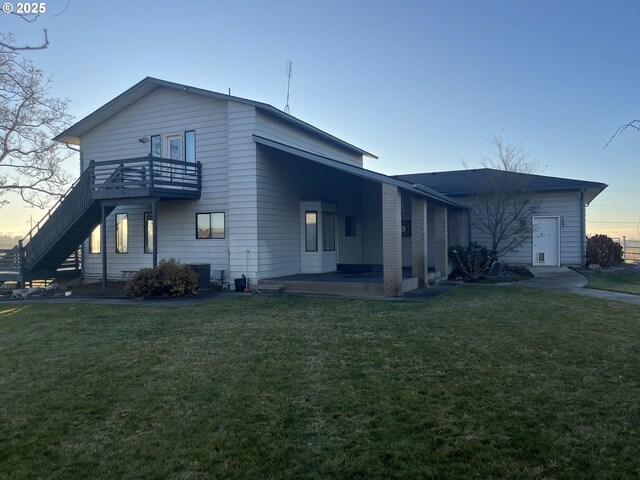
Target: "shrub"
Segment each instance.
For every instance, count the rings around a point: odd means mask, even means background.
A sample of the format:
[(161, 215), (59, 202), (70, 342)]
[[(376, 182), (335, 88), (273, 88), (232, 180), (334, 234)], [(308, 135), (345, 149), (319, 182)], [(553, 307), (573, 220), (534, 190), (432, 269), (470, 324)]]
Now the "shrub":
[(190, 268), (186, 265), (181, 264), (174, 259), (162, 259), (156, 268), (144, 268), (137, 272), (127, 284), (125, 288), (126, 292), (137, 298), (142, 298), (162, 296), (180, 297), (186, 295), (195, 295), (198, 283), (197, 274)]
[(488, 269), (495, 257), (493, 253), (489, 252), (487, 248), (476, 243), (472, 242), (467, 248), (459, 245), (449, 247), (448, 254), (450, 260), (461, 274), (463, 280), (468, 282), (476, 280), (480, 278), (484, 272)]
[(602, 234), (597, 234), (587, 238), (586, 255), (587, 253), (587, 264), (597, 264), (604, 268), (608, 268), (611, 266), (618, 266), (623, 260), (623, 249), (621, 245), (606, 235)]

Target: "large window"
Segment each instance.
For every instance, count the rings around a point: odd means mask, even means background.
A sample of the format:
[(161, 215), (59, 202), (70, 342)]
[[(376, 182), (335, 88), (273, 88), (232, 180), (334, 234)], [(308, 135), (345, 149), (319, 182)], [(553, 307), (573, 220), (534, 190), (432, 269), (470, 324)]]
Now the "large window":
[(335, 222), (335, 213), (333, 212), (323, 211), (323, 251), (335, 251), (336, 247)]
[(116, 214), (116, 253), (124, 254), (128, 252), (128, 214), (124, 213)]
[(196, 214), (196, 239), (225, 239), (225, 216), (224, 212), (214, 212), (212, 213), (200, 213)]
[(90, 235), (89, 244), (89, 253), (97, 254), (101, 253), (101, 226), (99, 223), (92, 231)]
[(305, 250), (309, 252), (318, 251), (317, 239), (318, 241), (317, 228), (317, 211), (305, 211)]
[(144, 253), (153, 253), (153, 218), (151, 212), (144, 212)]

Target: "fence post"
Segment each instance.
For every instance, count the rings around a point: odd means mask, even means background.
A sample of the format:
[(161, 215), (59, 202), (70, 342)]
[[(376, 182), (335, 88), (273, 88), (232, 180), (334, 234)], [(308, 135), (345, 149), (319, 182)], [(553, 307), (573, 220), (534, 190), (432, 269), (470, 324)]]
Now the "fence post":
[(626, 263), (627, 258), (626, 257), (626, 236), (623, 236), (623, 263)]

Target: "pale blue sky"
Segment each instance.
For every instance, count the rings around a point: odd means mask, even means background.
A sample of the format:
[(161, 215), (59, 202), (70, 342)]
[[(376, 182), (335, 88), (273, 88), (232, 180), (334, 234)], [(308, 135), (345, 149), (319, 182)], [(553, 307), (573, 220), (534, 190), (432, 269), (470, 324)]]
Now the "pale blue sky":
[[(79, 120), (148, 75), (208, 89), (262, 101), (283, 109), (286, 96), (286, 60), (293, 60), (290, 108), (293, 115), (381, 157), (366, 163), (365, 167), (388, 174), (460, 169), (462, 157), (472, 164), (491, 149), (488, 138), (503, 131), (504, 137), (531, 150), (546, 168), (542, 174), (605, 182), (611, 186), (588, 209), (588, 231), (640, 237), (635, 225), (640, 216), (640, 132), (627, 130), (606, 149), (602, 148), (617, 127), (640, 116), (640, 101), (637, 27), (640, 22), (640, 3), (635, 1), (325, 1), (321, 2), (289, 1), (72, 1), (65, 12), (57, 16), (68, 0), (47, 0), (47, 13), (33, 23), (0, 13), (0, 32), (13, 32), (19, 44), (38, 44), (44, 27), (49, 31), (50, 48), (25, 54), (53, 78), (53, 94), (71, 99), (71, 111)], [(16, 206), (0, 209), (0, 231), (24, 233), (30, 210)]]

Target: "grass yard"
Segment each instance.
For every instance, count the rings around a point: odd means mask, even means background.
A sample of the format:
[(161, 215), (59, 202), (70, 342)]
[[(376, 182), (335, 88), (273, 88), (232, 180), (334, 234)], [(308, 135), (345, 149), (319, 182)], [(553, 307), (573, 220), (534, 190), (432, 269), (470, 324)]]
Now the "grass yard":
[(640, 295), (640, 271), (632, 273), (612, 270), (595, 270), (585, 274), (589, 282), (587, 287), (596, 289), (612, 291)]
[(259, 479), (410, 478), (638, 478), (640, 469), (640, 307), (529, 288), (464, 286), (426, 303), (373, 301), (282, 296), (243, 296), (186, 307), (55, 305), (32, 302), (0, 305), (0, 478), (93, 478)]
[(592, 270), (586, 272), (580, 271), (589, 281), (588, 288), (595, 288), (599, 290), (609, 290), (613, 292), (631, 293), (636, 295), (640, 295), (640, 269), (633, 266), (622, 269), (614, 269)]

